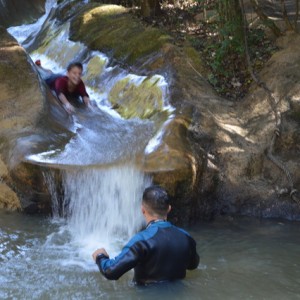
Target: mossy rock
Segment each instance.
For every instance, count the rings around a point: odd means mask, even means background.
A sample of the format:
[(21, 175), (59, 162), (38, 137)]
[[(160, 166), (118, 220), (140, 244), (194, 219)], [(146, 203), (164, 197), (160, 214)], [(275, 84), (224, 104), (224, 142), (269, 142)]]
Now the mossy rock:
[(8, 177), (9, 172), (7, 167), (3, 161), (2, 160), (0, 155), (0, 181), (7, 177)]
[(143, 170), (147, 173), (153, 174), (153, 178), (168, 190), (169, 194), (174, 196), (178, 185), (183, 183), (190, 188), (192, 188), (195, 181), (195, 174), (196, 170), (195, 163), (196, 161), (192, 152), (192, 150), (188, 142), (185, 138), (187, 134), (187, 129), (190, 123), (189, 117), (187, 116), (178, 116), (171, 120), (166, 126), (163, 131), (161, 142), (152, 152), (147, 154), (144, 159)]
[(129, 14), (127, 9), (121, 6), (113, 5), (101, 5), (90, 9), (80, 14), (72, 21), (70, 31), (70, 39), (84, 42), (88, 47), (94, 50), (98, 50), (104, 52), (111, 52), (116, 59), (124, 61), (130, 64), (134, 64), (139, 58), (144, 57), (159, 50), (165, 43), (171, 40), (170, 36), (153, 27), (144, 27), (138, 19), (134, 19), (133, 15)]
[(98, 56), (94, 56), (94, 57), (90, 59), (88, 63), (84, 72), (83, 80), (88, 86), (93, 87), (98, 90), (101, 85), (102, 85), (101, 76), (102, 75), (105, 68), (106, 63), (106, 59), (102, 58)]
[(24, 1), (16, 0), (2, 0), (0, 3), (0, 26), (10, 27), (11, 26), (17, 26), (17, 25), (33, 23), (34, 21), (45, 13), (45, 0), (28, 0)]
[(22, 209), (21, 208), (21, 207), (18, 197), (14, 191), (4, 183), (1, 183), (0, 181), (0, 208), (3, 209), (3, 208), (9, 210), (13, 211)]
[(138, 118), (144, 119), (152, 117), (154, 114), (163, 110), (163, 97), (162, 90), (156, 85), (157, 81), (155, 77), (147, 78), (143, 80), (143, 82), (138, 85), (133, 81), (131, 80), (130, 75), (117, 82), (110, 92), (109, 96), (109, 100), (113, 105), (118, 104), (118, 113), (125, 118), (140, 117)]

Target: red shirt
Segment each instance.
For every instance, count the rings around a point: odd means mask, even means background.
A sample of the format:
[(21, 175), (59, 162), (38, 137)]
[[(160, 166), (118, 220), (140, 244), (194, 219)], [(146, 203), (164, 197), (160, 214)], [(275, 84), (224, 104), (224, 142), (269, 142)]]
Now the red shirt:
[(61, 76), (63, 77), (58, 77), (56, 80), (51, 83), (50, 88), (56, 92), (57, 96), (61, 93), (62, 93), (67, 97), (65, 98), (72, 97), (76, 97), (80, 96), (82, 97), (86, 96), (89, 97), (89, 96), (86, 91), (85, 86), (82, 80), (79, 83), (75, 88), (73, 92), (70, 92), (68, 89), (68, 77), (66, 76)]

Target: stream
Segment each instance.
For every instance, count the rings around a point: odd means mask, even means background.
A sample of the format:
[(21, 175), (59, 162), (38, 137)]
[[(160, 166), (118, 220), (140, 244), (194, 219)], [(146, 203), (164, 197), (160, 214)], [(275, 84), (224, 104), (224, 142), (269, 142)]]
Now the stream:
[[(187, 229), (195, 237), (201, 257), (201, 262), (197, 270), (188, 273), (186, 279), (182, 281), (145, 287), (134, 286), (132, 282), (133, 272), (126, 273), (117, 282), (105, 280), (99, 272), (91, 257), (91, 252), (81, 253), (82, 249), (72, 237), (72, 228), (68, 227), (66, 221), (61, 219), (50, 219), (0, 211), (0, 264), (1, 268), (0, 281), (0, 299), (155, 299), (296, 299), (300, 299), (300, 262), (299, 247), (300, 243), (299, 224), (295, 223), (276, 220), (261, 220), (245, 218), (221, 218), (209, 223), (202, 223)], [(121, 247), (121, 240), (115, 240), (115, 247)], [(98, 246), (104, 245), (99, 242)]]

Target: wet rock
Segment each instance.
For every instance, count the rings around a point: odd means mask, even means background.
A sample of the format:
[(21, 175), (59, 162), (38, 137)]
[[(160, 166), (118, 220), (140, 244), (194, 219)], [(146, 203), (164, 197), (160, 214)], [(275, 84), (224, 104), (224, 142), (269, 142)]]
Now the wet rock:
[[(28, 181), (30, 171), (21, 172), (19, 167), (24, 157), (32, 148), (30, 136), (37, 133), (41, 130), (37, 128), (43, 115), (43, 102), (44, 96), (42, 93), (39, 81), (36, 73), (33, 69), (29, 58), (26, 53), (12, 37), (2, 28), (0, 31), (0, 88), (0, 113), (1, 117), (0, 122), (0, 154), (2, 159), (0, 161), (0, 175), (1, 189), (0, 193), (1, 197), (0, 202), (0, 206), (12, 210), (21, 208), (25, 204), (24, 200), (29, 197), (34, 198), (35, 193), (33, 187)], [(23, 193), (24, 188), (27, 192)], [(21, 143), (22, 140), (27, 142)]]
[(187, 134), (190, 121), (183, 116), (176, 116), (164, 124), (162, 133), (160, 143), (157, 145), (146, 154), (144, 159), (143, 170), (147, 173), (151, 174), (154, 183), (163, 186), (168, 192), (172, 199), (172, 212), (170, 216), (174, 221), (188, 223), (196, 214), (198, 210), (197, 202), (194, 197), (195, 187), (199, 185), (199, 173), (203, 168), (203, 161), (195, 156), (187, 138)]
[(44, 7), (45, 9), (45, 0), (29, 0), (25, 1), (11, 0), (2, 0), (0, 3), (0, 26), (9, 27), (33, 22), (45, 12)]
[(8, 177), (9, 172), (7, 167), (5, 163), (1, 160), (1, 157), (0, 160), (0, 179), (2, 179), (3, 181), (3, 179)]
[(0, 208), (2, 209), (13, 210), (11, 211), (17, 210), (21, 208), (20, 202), (18, 197), (14, 191), (4, 183), (1, 183), (0, 181)]
[(142, 119), (146, 119), (150, 118), (155, 114), (164, 110), (163, 103), (163, 97), (162, 90), (156, 84), (157, 79), (153, 78), (147, 78), (139, 85), (137, 85), (127, 77), (117, 82), (112, 88), (109, 95), (109, 100), (113, 105), (117, 105), (117, 110), (123, 118), (129, 118), (138, 117)]

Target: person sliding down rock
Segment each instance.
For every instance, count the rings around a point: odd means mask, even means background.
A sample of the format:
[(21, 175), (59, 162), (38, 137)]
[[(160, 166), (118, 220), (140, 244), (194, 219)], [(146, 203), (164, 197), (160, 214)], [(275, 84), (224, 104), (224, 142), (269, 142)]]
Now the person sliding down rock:
[(84, 84), (81, 78), (83, 70), (83, 66), (80, 62), (76, 62), (70, 63), (67, 69), (67, 75), (65, 76), (61, 74), (55, 74), (51, 71), (43, 68), (39, 59), (34, 63), (38, 66), (39, 72), (44, 80), (45, 80), (50, 89), (54, 91), (56, 95), (61, 102), (68, 113), (75, 113), (75, 107), (79, 107), (83, 106), (90, 107), (90, 100)]
[(111, 280), (116, 280), (129, 270), (134, 268), (134, 281), (138, 284), (144, 284), (183, 279), (186, 275), (186, 270), (192, 270), (197, 268), (200, 259), (197, 253), (195, 240), (185, 231), (173, 225), (167, 221), (167, 216), (171, 209), (168, 196), (165, 190), (158, 186), (152, 186), (144, 190), (141, 209), (147, 224), (146, 229), (136, 234), (125, 246), (119, 255), (111, 259), (104, 248), (97, 249), (92, 255), (102, 275)]

